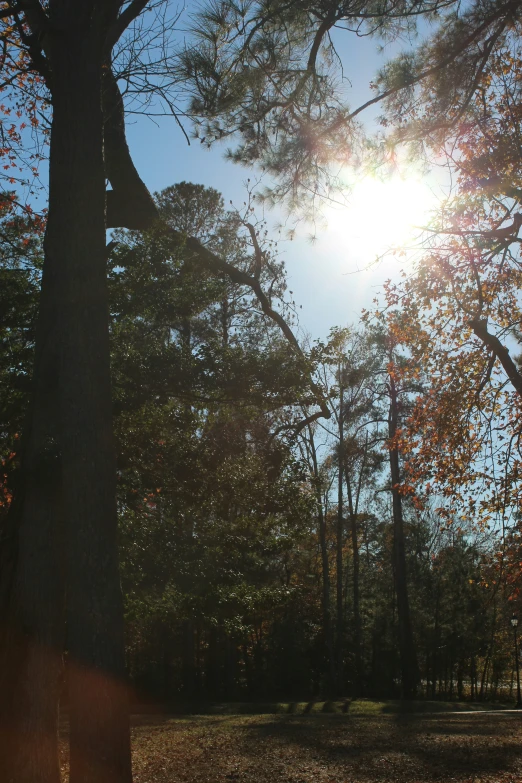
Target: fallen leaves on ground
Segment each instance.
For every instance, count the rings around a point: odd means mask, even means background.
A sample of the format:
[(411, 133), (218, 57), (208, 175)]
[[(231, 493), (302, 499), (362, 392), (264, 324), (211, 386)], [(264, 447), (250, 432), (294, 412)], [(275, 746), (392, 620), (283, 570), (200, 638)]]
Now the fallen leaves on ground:
[(430, 783), (434, 781), (465, 783), (519, 783), (522, 779), (522, 715), (498, 712), (494, 714), (381, 715), (377, 717), (359, 717), (344, 715), (197, 717), (179, 718), (160, 716), (136, 717), (133, 728), (133, 758), (135, 783), (389, 783)]

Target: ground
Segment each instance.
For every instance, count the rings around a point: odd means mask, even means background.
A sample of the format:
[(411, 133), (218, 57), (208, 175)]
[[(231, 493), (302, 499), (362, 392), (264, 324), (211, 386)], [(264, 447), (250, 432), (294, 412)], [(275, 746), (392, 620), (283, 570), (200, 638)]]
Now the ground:
[(429, 783), (436, 781), (467, 783), (520, 783), (522, 779), (522, 716), (519, 712), (497, 712), (411, 714), (361, 713), (334, 714), (236, 715), (177, 717), (154, 715), (135, 717), (133, 721), (133, 744), (135, 783), (390, 783)]

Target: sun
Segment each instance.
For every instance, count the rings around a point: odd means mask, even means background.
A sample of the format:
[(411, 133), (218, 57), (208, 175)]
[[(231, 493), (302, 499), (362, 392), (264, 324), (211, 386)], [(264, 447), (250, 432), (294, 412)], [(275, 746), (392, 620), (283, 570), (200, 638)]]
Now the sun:
[(336, 241), (342, 241), (348, 260), (356, 259), (359, 264), (369, 264), (389, 250), (408, 246), (412, 244), (421, 232), (421, 226), (426, 225), (429, 220), (430, 211), (436, 207), (437, 199), (432, 188), (423, 178), (405, 178), (393, 177), (383, 180), (368, 177), (354, 185), (351, 191), (348, 205), (344, 207), (332, 207), (327, 210), (328, 231), (332, 233)]

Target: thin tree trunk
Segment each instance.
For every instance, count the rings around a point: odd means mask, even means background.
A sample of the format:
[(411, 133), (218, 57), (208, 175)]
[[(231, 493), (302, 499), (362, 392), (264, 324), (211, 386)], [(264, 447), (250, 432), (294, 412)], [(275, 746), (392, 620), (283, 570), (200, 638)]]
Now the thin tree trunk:
[(184, 697), (189, 699), (193, 698), (196, 690), (195, 646), (194, 641), (194, 630), (192, 620), (184, 620), (182, 626), (182, 690)]
[(358, 696), (361, 688), (362, 668), (361, 639), (360, 589), (359, 581), (360, 565), (357, 523), (357, 513), (354, 507), (353, 500), (350, 477), (347, 470), (345, 477), (346, 482), (350, 517), (350, 524), (353, 564), (353, 606), (354, 628), (355, 668), (354, 697)]
[(347, 489), (353, 559), (353, 599), (354, 633), (355, 661), (356, 675), (354, 689), (354, 698), (359, 694), (362, 683), (362, 627), (360, 607), (360, 560), (357, 525), (358, 510), (368, 450), (368, 435), (366, 435), (364, 452), (357, 485), (356, 498), (354, 503), (349, 469), (345, 463), (345, 478)]
[(221, 669), (220, 662), (220, 638), (219, 629), (214, 626), (211, 626), (208, 633), (207, 657), (206, 666), (206, 679), (206, 697), (210, 699), (214, 699), (218, 698), (220, 691), (220, 673)]
[(321, 555), (322, 575), (322, 607), (323, 629), (328, 659), (328, 683), (327, 688), (329, 695), (333, 695), (333, 691), (336, 683), (333, 628), (332, 623), (330, 597), (330, 572), (327, 541), (326, 517), (324, 513), (319, 476), (318, 464), (313, 433), (309, 427), (310, 451), (312, 459), (313, 481), (315, 491)]
[(429, 646), (430, 645), (426, 645), (426, 674), (425, 672), (426, 680), (426, 684), (425, 697), (429, 700), (431, 692), (430, 684), (432, 681), (432, 672), (433, 656), (433, 652)]
[(487, 651), (481, 678), (480, 690), (479, 695), (479, 700), (486, 699), (488, 683), (490, 664), (493, 653), (495, 639), (496, 619), (496, 605), (494, 605), (492, 627), (490, 640)]
[[(402, 694), (403, 699), (412, 699), (415, 695), (418, 679), (416, 654), (411, 623), (407, 581), (405, 545), (402, 499), (399, 489), (400, 481), (400, 474), (399, 453), (396, 446), (392, 446), (389, 451), (392, 492), (393, 516), (393, 530), (394, 534), (393, 547), (394, 574), (397, 605)], [(391, 442), (395, 436), (398, 428), (398, 398), (394, 378), (390, 373), (389, 378), (390, 399), (389, 420), (389, 436)]]
[(225, 295), (221, 303), (221, 309), (220, 316), (222, 335), (222, 342), (224, 347), (228, 346), (229, 340), (229, 330), (230, 326), (229, 321), (229, 304), (228, 299)]
[(336, 622), (337, 628), (336, 651), (336, 667), (338, 696), (341, 696), (344, 686), (344, 608), (343, 595), (343, 556), (344, 534), (343, 503), (343, 477), (344, 455), (344, 391), (342, 383), (342, 369), (340, 365), (339, 370), (339, 443), (338, 466), (338, 496), (336, 538)]
[(103, 124), (101, 87), (103, 30), (94, 20), (85, 26), (67, 24), (67, 34), (55, 38), (52, 49), (53, 91), (53, 121), (51, 134), (49, 212), (46, 243), (63, 284), (62, 315), (63, 334), (59, 401), (60, 405), (64, 512), (67, 524), (67, 638), (69, 657), (70, 751), (71, 783), (128, 783), (132, 780), (127, 695), (124, 680), (123, 610), (118, 568), (115, 446), (113, 441), (105, 235), (105, 173), (103, 155)]
[(433, 671), (432, 678), (432, 698), (435, 699), (437, 694), (437, 686), (439, 670), (440, 625), (440, 583), (437, 579), (436, 584), (435, 616), (434, 617), (433, 641), (432, 660), (432, 667)]

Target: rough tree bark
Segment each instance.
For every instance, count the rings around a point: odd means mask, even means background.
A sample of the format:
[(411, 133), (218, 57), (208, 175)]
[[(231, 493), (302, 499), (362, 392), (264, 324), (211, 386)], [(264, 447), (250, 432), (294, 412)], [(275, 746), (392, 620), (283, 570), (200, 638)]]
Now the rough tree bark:
[(62, 653), (65, 639), (65, 595), (67, 599), (67, 636), (71, 738), (71, 783), (127, 783), (131, 778), (128, 720), (123, 684), (123, 632), (116, 541), (115, 458), (113, 443), (108, 331), (108, 304), (106, 287), (104, 126), (101, 82), (108, 32), (115, 23), (120, 2), (50, 2), (47, 14), (37, 1), (25, 0), (20, 5), (41, 51), (39, 60), (51, 94), (53, 113), (50, 141), (49, 209), (30, 416), (24, 438), (21, 476), (3, 544), (2, 604), (5, 610), (2, 644), (2, 676), (10, 681), (2, 707), (1, 779), (21, 783), (56, 783), (60, 778), (57, 751), (57, 725)]
[(53, 122), (51, 142), (48, 248), (63, 281), (62, 317), (63, 321), (60, 391), (62, 468), (64, 509), (67, 521), (67, 642), (69, 657), (69, 682), (71, 783), (126, 783), (131, 780), (129, 728), (124, 686), (123, 610), (118, 571), (115, 449), (113, 440), (105, 234), (105, 179), (102, 101), (103, 26), (93, 23), (78, 34), (69, 28), (66, 42), (56, 42), (52, 50), (53, 76)]

